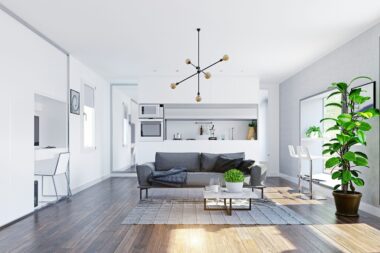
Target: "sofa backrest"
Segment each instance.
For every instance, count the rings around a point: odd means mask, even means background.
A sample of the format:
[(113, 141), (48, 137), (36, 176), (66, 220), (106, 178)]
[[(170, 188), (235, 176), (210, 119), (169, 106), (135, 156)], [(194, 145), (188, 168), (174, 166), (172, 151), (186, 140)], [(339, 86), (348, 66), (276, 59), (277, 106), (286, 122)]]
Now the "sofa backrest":
[(219, 156), (223, 155), (224, 156), (231, 159), (236, 159), (240, 158), (245, 159), (245, 153), (243, 152), (240, 152), (236, 153), (223, 153), (219, 154), (209, 153), (202, 153), (201, 156), (201, 170), (202, 172), (213, 171), (217, 160), (218, 160)]
[(169, 170), (173, 168), (185, 168), (189, 171), (200, 171), (200, 153), (174, 153), (156, 152), (155, 161), (155, 166), (157, 171), (164, 171)]

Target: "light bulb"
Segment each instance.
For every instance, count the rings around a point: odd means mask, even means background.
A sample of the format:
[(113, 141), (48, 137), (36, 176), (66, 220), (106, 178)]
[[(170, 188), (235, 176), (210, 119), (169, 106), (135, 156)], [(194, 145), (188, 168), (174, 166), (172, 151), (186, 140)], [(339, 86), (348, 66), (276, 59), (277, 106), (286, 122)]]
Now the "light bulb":
[(210, 72), (206, 72), (204, 75), (206, 79), (210, 79), (211, 77), (211, 73)]
[(190, 59), (186, 59), (185, 62), (187, 64), (191, 64), (191, 60)]
[(177, 85), (175, 84), (177, 83), (171, 83), (170, 87), (172, 88), (170, 89), (175, 89)]
[(202, 99), (200, 95), (197, 95), (195, 98), (196, 102), (201, 102)]
[(228, 61), (229, 60), (229, 56), (228, 55), (224, 55), (222, 59), (224, 60), (222, 61)]

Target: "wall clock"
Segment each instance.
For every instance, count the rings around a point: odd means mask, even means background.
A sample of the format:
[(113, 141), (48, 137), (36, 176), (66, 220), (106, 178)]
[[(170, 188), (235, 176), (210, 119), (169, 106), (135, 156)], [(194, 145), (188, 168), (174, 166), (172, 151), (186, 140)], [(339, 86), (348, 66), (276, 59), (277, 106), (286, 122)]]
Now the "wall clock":
[(72, 114), (76, 114), (79, 115), (80, 113), (80, 93), (74, 90), (70, 89), (70, 111)]

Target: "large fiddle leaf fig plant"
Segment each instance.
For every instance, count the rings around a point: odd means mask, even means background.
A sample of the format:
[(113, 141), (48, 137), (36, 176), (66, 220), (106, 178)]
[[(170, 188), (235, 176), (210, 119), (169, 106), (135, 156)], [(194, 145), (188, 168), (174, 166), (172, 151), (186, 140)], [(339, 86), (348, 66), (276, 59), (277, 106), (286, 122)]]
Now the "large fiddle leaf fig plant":
[(320, 121), (330, 120), (336, 123), (325, 131), (337, 131), (336, 136), (327, 143), (323, 145), (324, 147), (323, 154), (328, 154), (332, 156), (325, 163), (325, 167), (332, 170), (332, 178), (340, 180), (340, 184), (335, 185), (334, 190), (341, 188), (343, 193), (355, 192), (355, 186), (364, 186), (364, 181), (360, 176), (360, 167), (368, 167), (368, 158), (366, 154), (355, 150), (354, 145), (366, 145), (366, 132), (370, 131), (372, 127), (368, 120), (375, 117), (379, 116), (379, 109), (371, 108), (362, 111), (358, 111), (357, 107), (370, 99), (360, 87), (352, 87), (353, 83), (358, 80), (363, 79), (367, 81), (373, 81), (368, 77), (361, 76), (353, 79), (350, 83), (339, 82), (331, 84), (336, 89), (327, 97), (341, 95), (341, 103), (329, 103), (324, 106), (336, 106), (342, 108), (342, 113), (336, 118), (325, 118)]

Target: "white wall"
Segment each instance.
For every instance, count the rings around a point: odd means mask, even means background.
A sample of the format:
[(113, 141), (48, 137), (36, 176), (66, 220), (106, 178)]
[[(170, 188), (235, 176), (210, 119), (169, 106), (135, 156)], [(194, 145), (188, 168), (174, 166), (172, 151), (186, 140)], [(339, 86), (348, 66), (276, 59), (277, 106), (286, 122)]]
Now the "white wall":
[[(279, 122), (280, 118), (279, 113), (279, 85), (272, 83), (260, 83), (260, 89), (269, 91), (268, 92), (267, 124), (266, 134), (267, 136), (266, 144), (268, 153), (267, 156), (268, 176), (279, 176), (279, 139), (280, 141), (279, 133), (279, 129), (282, 127)], [(260, 124), (260, 118), (257, 123)]]
[(0, 163), (0, 226), (33, 211), (34, 147), (33, 143), (34, 113), (34, 96), (35, 92), (53, 97), (62, 101), (66, 101), (67, 75), (67, 59), (66, 55), (52, 46), (4, 12), (0, 10), (0, 29), (1, 33), (0, 48), (0, 113), (1, 117), (0, 132), (0, 152), (1, 156)]
[[(245, 76), (214, 76), (210, 79), (206, 80), (202, 77), (200, 91), (202, 99), (202, 103), (220, 103), (224, 104), (233, 103), (246, 103), (257, 104), (259, 100), (259, 79), (255, 77)], [(193, 78), (186, 81), (173, 90), (170, 88), (170, 84), (185, 78), (182, 76), (148, 76), (138, 79), (139, 89), (139, 103), (195, 103), (195, 97), (197, 93), (197, 77)]]
[(71, 185), (73, 189), (81, 189), (87, 185), (91, 184), (107, 177), (110, 175), (110, 90), (109, 83), (100, 76), (70, 55), (70, 88), (81, 92), (81, 100), (83, 103), (83, 83), (96, 88), (95, 95), (95, 110), (96, 124), (95, 128), (96, 134), (96, 150), (83, 150), (82, 125), (83, 109), (81, 109), (81, 115), (70, 114), (70, 145), (71, 159), (70, 163)]
[[(280, 127), (280, 151), (281, 173), (291, 176), (296, 176), (296, 171), (297, 161), (289, 157), (287, 145), (299, 143), (300, 130), (299, 127), (299, 100), (306, 97), (316, 94), (327, 89), (332, 82), (343, 81), (349, 82), (352, 78), (362, 75), (370, 76), (377, 81), (379, 80), (379, 47), (380, 23), (359, 36), (321, 59), (292, 77), (280, 84)], [(379, 205), (379, 119), (375, 119), (370, 122), (373, 124), (373, 129), (368, 136), (368, 145), (366, 151), (369, 157), (369, 169), (363, 169), (363, 176), (367, 186), (357, 189), (363, 193), (363, 202), (375, 205)], [(379, 97), (379, 89), (377, 86), (377, 97)], [(379, 106), (379, 100), (376, 105)]]

